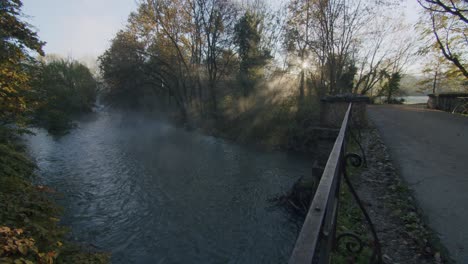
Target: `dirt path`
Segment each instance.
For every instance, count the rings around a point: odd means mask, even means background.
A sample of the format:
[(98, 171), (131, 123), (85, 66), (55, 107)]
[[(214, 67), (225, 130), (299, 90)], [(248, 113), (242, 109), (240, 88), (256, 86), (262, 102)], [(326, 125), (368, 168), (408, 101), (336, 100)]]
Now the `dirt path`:
[(424, 109), (413, 106), (370, 106), (368, 112), (369, 116), (376, 126), (389, 149), (396, 166), (414, 194), (418, 204), (423, 211), (429, 225), (436, 232), (456, 263), (468, 263), (468, 118), (448, 113)]

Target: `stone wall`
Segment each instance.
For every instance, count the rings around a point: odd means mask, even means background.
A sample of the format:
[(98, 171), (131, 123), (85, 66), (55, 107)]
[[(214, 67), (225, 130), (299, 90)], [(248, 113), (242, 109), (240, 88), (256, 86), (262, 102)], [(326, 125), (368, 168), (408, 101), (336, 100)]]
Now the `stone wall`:
[(335, 141), (347, 110), (350, 103), (353, 103), (351, 126), (363, 128), (368, 126), (366, 106), (370, 101), (368, 97), (354, 94), (341, 94), (343, 95), (327, 96), (321, 100), (320, 117), (320, 126), (314, 128), (314, 133), (316, 140), (315, 150), (317, 154), (316, 157), (319, 164), (324, 166)]
[(455, 108), (464, 102), (468, 102), (468, 93), (442, 93), (440, 94), (429, 94), (429, 99), (427, 103), (427, 107), (430, 109), (436, 109), (449, 112), (456, 112)]
[(354, 126), (361, 127), (367, 127), (367, 117), (366, 106), (370, 101), (369, 97), (365, 96), (358, 95), (352, 94), (343, 94), (345, 95), (327, 96), (321, 100), (320, 117), (320, 124), (322, 127), (333, 128), (340, 128), (345, 114), (348, 108), (349, 103), (353, 103), (352, 116), (352, 121)]

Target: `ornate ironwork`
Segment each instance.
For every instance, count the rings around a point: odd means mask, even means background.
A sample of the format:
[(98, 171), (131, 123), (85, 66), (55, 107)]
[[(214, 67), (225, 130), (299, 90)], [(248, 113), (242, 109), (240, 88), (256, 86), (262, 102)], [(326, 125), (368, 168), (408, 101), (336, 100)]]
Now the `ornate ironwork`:
[(357, 131), (357, 135), (354, 133), (353, 129), (349, 129), (349, 134), (353, 140), (358, 146), (360, 150), (361, 154), (361, 156), (364, 167), (367, 167), (367, 160), (364, 149), (361, 143), (362, 137), (361, 131), (361, 127), (359, 126), (353, 126), (354, 123), (352, 119), (350, 121), (351, 123), (351, 127), (353, 127), (355, 131), (356, 129)]
[(347, 238), (349, 239), (350, 238), (354, 240), (355, 241), (347, 241), (345, 242), (345, 246), (348, 251), (349, 252), (355, 254), (360, 254), (364, 248), (364, 243), (359, 236), (353, 233), (342, 233), (336, 237), (336, 245), (339, 245), (342, 240)]
[[(347, 170), (347, 164), (351, 165), (355, 167), (360, 167), (362, 164), (362, 159), (360, 155), (355, 153), (347, 153), (343, 162), (343, 175), (345, 182), (349, 189), (352, 195), (359, 207), (362, 212), (371, 232), (373, 239), (373, 243), (372, 250), (373, 248), (372, 256), (370, 260), (370, 264), (379, 264), (383, 263), (382, 259), (381, 246), (373, 223), (359, 196), (356, 191), (349, 178)], [(337, 237), (337, 243), (339, 240)], [(351, 234), (346, 234), (349, 236)], [(354, 234), (353, 236), (356, 238)], [(349, 250), (348, 245), (347, 248)]]
[[(373, 239), (372, 251), (373, 251), (370, 261), (371, 264), (382, 264), (381, 246), (373, 224), (361, 200), (355, 190), (348, 176), (347, 169), (348, 164), (355, 167), (359, 167), (363, 164), (363, 160), (361, 156), (355, 153), (346, 153), (347, 139), (350, 133), (349, 128), (349, 123), (351, 114), (352, 104), (350, 104), (347, 111), (341, 126), (340, 131), (330, 155), (321, 179), (309, 209), (289, 262), (291, 264), (330, 263), (331, 251), (337, 248), (337, 245), (344, 242), (346, 250), (353, 254), (361, 254), (366, 244), (358, 235), (351, 233), (345, 233), (336, 235), (336, 224), (338, 211), (339, 193), (341, 179), (344, 179), (354, 199), (362, 212), (371, 232)], [(364, 154), (362, 146), (357, 142), (361, 150)]]

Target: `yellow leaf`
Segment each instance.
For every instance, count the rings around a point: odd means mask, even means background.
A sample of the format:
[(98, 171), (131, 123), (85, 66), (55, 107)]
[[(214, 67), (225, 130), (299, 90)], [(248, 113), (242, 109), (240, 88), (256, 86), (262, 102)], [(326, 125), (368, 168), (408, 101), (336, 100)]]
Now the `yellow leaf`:
[(9, 227), (3, 226), (1, 227), (0, 228), (0, 233), (9, 233), (11, 230)]
[(21, 245), (18, 246), (18, 249), (21, 254), (26, 255), (27, 255), (28, 251), (28, 249), (26, 245), (21, 244)]

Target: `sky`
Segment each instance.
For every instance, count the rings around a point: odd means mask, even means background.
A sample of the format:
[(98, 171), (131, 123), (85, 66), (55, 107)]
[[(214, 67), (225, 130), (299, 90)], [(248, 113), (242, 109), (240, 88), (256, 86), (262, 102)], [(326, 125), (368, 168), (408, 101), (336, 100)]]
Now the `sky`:
[[(47, 42), (44, 49), (47, 54), (57, 54), (64, 57), (70, 57), (84, 61), (93, 61), (109, 47), (110, 41), (120, 29), (124, 27), (130, 12), (135, 11), (137, 6), (136, 0), (23, 0), (23, 12), (27, 17), (27, 21), (35, 27), (41, 40)], [(407, 16), (410, 21), (414, 21), (420, 8), (415, 0), (403, 0)]]
[(26, 20), (34, 26), (41, 40), (47, 42), (44, 48), (45, 54), (57, 54), (66, 57), (70, 57), (87, 60), (98, 57), (109, 47), (110, 41), (120, 29), (124, 27), (130, 12), (135, 11), (137, 6), (135, 0), (23, 0), (23, 12), (26, 16)]

